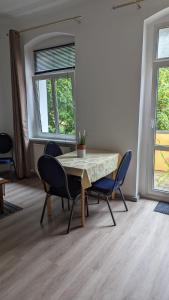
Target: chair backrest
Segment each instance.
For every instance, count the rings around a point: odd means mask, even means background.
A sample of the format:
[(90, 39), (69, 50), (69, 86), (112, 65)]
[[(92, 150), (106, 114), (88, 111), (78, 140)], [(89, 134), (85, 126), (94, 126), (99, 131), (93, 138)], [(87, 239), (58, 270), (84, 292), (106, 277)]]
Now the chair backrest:
[(65, 190), (67, 196), (70, 198), (70, 194), (69, 192), (67, 176), (63, 168), (59, 162), (58, 160), (51, 156), (47, 155), (44, 155), (40, 157), (38, 161), (38, 169), (41, 179), (51, 187), (52, 187), (59, 190), (64, 189), (64, 192)]
[(119, 185), (121, 186), (123, 183), (125, 179), (130, 163), (132, 156), (132, 151), (130, 150), (128, 150), (124, 155), (121, 161), (116, 174), (115, 180), (118, 184)]
[(4, 133), (0, 133), (0, 154), (4, 154), (9, 152), (9, 150), (10, 152), (13, 146), (13, 143), (11, 138), (8, 134)]
[(63, 154), (63, 153), (59, 145), (55, 142), (53, 141), (51, 141), (47, 143), (44, 150), (44, 154), (45, 154), (55, 157)]

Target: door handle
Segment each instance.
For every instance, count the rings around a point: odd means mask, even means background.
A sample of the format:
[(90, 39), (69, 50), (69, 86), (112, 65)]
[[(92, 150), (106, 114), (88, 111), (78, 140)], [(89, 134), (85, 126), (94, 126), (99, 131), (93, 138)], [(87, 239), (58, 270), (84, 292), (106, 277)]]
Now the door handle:
[(153, 119), (151, 119), (150, 126), (153, 130), (155, 127), (155, 120)]

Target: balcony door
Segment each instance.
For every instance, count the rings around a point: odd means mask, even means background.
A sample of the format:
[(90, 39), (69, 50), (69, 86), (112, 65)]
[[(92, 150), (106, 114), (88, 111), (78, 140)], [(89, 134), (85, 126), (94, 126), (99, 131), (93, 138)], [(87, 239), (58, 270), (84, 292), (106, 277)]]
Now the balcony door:
[(149, 184), (149, 193), (156, 195), (160, 194), (166, 196), (169, 191), (169, 27), (168, 27), (158, 29), (156, 41), (156, 48), (153, 65), (153, 73), (152, 94), (151, 117), (151, 135), (151, 149), (149, 165), (149, 174), (148, 178)]
[(169, 193), (169, 66), (164, 66), (163, 62), (160, 62), (155, 70), (156, 79), (155, 82), (156, 88), (155, 102), (155, 106), (153, 111), (154, 117), (152, 124), (152, 129), (154, 130), (153, 139), (153, 151), (152, 155), (153, 159), (152, 182), (152, 188), (154, 192), (157, 191), (162, 192)]

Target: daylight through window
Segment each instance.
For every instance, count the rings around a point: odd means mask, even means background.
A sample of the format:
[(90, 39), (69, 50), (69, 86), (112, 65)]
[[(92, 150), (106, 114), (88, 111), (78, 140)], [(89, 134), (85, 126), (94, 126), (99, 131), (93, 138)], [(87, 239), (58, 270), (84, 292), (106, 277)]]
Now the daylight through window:
[(35, 71), (35, 75), (33, 76), (34, 92), (37, 110), (37, 114), (38, 134), (41, 136), (45, 136), (54, 137), (62, 139), (75, 137), (75, 116), (74, 93), (74, 80), (75, 58), (75, 49), (74, 44), (70, 44), (53, 48), (40, 50), (34, 52)]

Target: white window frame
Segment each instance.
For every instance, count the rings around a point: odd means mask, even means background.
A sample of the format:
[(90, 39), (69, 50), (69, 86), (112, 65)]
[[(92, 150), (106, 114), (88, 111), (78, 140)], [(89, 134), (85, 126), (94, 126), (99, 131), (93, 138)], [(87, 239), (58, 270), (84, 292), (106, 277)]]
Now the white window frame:
[[(34, 102), (37, 113), (35, 115), (35, 120), (36, 124), (35, 129), (36, 127), (36, 131), (34, 134), (34, 138), (41, 139), (52, 139), (60, 141), (75, 141), (76, 139), (76, 114), (75, 95), (75, 70), (73, 70), (67, 69), (69, 70), (64, 70), (50, 73), (38, 74), (33, 76), (32, 78), (33, 84)], [(43, 133), (41, 130), (41, 122), (39, 108), (39, 101), (38, 96), (36, 92), (36, 80), (55, 79), (63, 77), (65, 77), (67, 75), (71, 78), (72, 86), (72, 93), (74, 110), (75, 122), (75, 135), (62, 134), (54, 133)]]
[[(155, 134), (156, 130), (155, 125), (156, 119), (155, 121), (156, 115), (156, 106), (158, 87), (158, 81), (157, 74), (159, 67), (169, 67), (169, 57), (165, 58), (158, 58), (158, 52), (159, 30), (165, 28), (169, 28), (169, 23), (154, 25), (153, 47), (152, 60), (152, 81), (151, 96), (151, 100), (146, 113), (146, 109), (144, 108), (145, 113), (148, 115), (144, 117), (145, 126), (143, 124), (143, 129), (145, 136), (142, 143), (145, 143), (144, 150), (145, 155), (146, 153), (145, 162), (144, 160), (141, 173), (141, 177), (144, 182), (143, 185), (143, 196), (154, 199), (168, 200), (168, 192), (164, 191), (157, 190), (153, 188), (153, 177), (152, 175), (154, 171), (154, 158), (153, 149), (158, 149), (159, 147), (155, 145)], [(165, 150), (169, 150), (169, 147), (165, 147)], [(143, 104), (146, 106), (146, 103)], [(148, 144), (148, 147), (145, 145)]]

